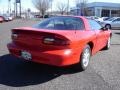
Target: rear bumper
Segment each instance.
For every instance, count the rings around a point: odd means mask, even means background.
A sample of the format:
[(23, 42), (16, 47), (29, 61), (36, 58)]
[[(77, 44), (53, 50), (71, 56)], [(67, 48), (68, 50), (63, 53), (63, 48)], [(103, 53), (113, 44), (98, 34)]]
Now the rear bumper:
[(25, 48), (14, 45), (16, 44), (11, 43), (10, 42), (7, 46), (9, 50), (10, 53), (17, 57), (22, 58), (21, 55), (21, 51), (24, 50), (30, 53), (31, 53), (32, 57), (32, 60), (29, 61), (31, 61), (40, 63), (52, 65), (57, 66), (65, 66), (75, 64), (79, 62), (79, 60), (80, 52), (79, 54), (76, 50), (76, 53), (74, 49), (74, 51), (71, 49), (57, 50), (46, 51), (42, 52), (38, 50), (39, 51), (35, 50), (26, 50)]

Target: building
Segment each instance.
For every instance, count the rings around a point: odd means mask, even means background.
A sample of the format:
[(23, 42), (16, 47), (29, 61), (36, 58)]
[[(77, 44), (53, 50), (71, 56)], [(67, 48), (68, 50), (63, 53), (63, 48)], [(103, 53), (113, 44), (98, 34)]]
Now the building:
[[(91, 16), (106, 17), (120, 17), (120, 3), (112, 3), (98, 2), (92, 2), (94, 3), (89, 3), (86, 5), (87, 9), (87, 16)], [(79, 9), (80, 5), (77, 5), (76, 9), (75, 7), (71, 9), (70, 13), (71, 11), (71, 14), (77, 15), (81, 15), (81, 11), (80, 7)]]
[(79, 7), (74, 7), (70, 9), (70, 14), (75, 15), (81, 15), (81, 11)]

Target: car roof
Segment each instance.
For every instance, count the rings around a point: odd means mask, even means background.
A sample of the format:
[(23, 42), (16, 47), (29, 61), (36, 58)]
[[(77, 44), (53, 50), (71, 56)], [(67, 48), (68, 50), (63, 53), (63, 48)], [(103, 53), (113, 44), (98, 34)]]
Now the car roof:
[(81, 18), (83, 21), (86, 20), (88, 19), (84, 16), (80, 16), (68, 15), (59, 15), (54, 17), (70, 17)]

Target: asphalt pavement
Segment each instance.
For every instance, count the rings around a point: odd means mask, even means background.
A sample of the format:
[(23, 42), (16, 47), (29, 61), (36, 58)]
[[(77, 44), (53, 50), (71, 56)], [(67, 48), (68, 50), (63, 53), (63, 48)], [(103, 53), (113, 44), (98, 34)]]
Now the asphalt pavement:
[(29, 62), (19, 59), (9, 54), (9, 53), (6, 46), (11, 40), (11, 34), (10, 30), (13, 28), (17, 27), (30, 26), (36, 23), (38, 23), (38, 21), (30, 20), (15, 20), (10, 22), (0, 23), (0, 90), (120, 90), (120, 30), (112, 30), (113, 34), (111, 46), (110, 50), (103, 50), (99, 51), (96, 55), (92, 56), (89, 67), (86, 71), (76, 71), (69, 67), (70, 68), (60, 68), (46, 65)]

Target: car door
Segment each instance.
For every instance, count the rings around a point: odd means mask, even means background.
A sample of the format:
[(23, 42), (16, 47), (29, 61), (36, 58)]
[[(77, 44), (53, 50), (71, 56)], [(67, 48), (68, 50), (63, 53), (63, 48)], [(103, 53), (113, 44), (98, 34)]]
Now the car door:
[(102, 29), (101, 31), (102, 26), (97, 22), (93, 20), (89, 20), (89, 23), (91, 27), (91, 30), (95, 32), (96, 36), (96, 41), (95, 46), (94, 50), (95, 49), (94, 51), (97, 51), (103, 48), (106, 44), (107, 40), (106, 34)]
[(115, 28), (120, 28), (120, 18), (118, 18), (114, 20), (111, 24), (112, 27)]

